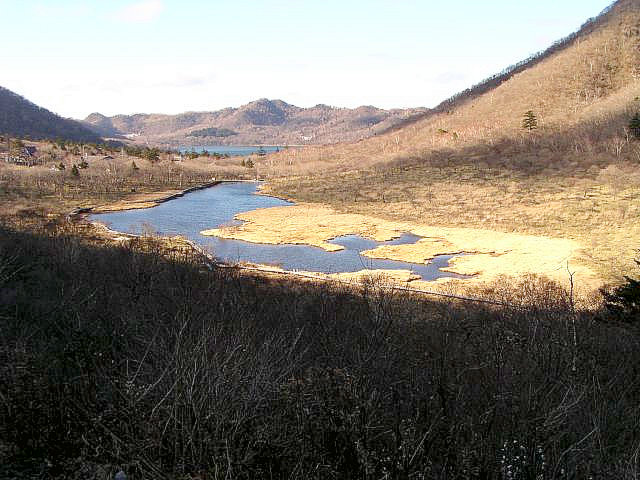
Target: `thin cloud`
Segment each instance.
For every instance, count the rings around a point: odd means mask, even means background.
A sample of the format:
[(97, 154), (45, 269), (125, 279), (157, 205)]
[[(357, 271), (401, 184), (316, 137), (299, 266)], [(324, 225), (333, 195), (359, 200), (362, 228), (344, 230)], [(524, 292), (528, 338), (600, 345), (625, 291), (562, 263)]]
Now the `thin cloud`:
[(444, 84), (465, 82), (469, 80), (469, 76), (467, 73), (456, 71), (444, 71), (432, 77), (436, 82)]
[(152, 85), (152, 86), (166, 88), (166, 87), (173, 88), (192, 88), (205, 86), (216, 79), (216, 75), (212, 74), (211, 75), (193, 76), (180, 76), (176, 78), (159, 80)]
[(149, 23), (157, 19), (161, 15), (165, 8), (164, 2), (161, 0), (144, 0), (138, 2), (132, 3), (120, 9), (116, 14), (116, 16), (119, 20), (131, 23)]
[[(62, 17), (67, 18), (76, 18), (87, 17), (91, 14), (89, 7), (83, 4), (56, 5), (46, 4), (41, 2), (34, 5), (31, 9), (32, 13), (36, 16), (46, 18), (58, 18)], [(0, 6), (4, 6), (3, 0), (0, 0)]]

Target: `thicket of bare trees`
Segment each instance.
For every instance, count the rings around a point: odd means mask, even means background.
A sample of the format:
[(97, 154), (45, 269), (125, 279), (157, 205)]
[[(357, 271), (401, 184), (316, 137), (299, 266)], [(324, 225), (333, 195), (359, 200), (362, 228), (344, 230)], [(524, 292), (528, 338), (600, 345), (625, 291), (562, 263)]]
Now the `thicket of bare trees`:
[(15, 465), (30, 465), (47, 477), (106, 478), (122, 467), (132, 478), (401, 478), (497, 478), (502, 479), (637, 478), (640, 446), (638, 399), (640, 395), (639, 334), (626, 326), (597, 320), (605, 314), (575, 311), (569, 293), (544, 279), (526, 279), (500, 291), (517, 308), (458, 303), (437, 303), (387, 290), (370, 281), (355, 292), (336, 285), (305, 285), (241, 276), (228, 269), (205, 269), (196, 256), (168, 253), (160, 242), (147, 238), (119, 248), (92, 247), (76, 237), (72, 224), (54, 224), (33, 234), (2, 230), (0, 237), (0, 412), (1, 476), (18, 475)]
[(185, 162), (181, 161), (179, 155), (152, 148), (127, 148), (114, 152), (103, 146), (68, 144), (49, 144), (38, 142), (38, 155), (44, 165), (33, 168), (11, 165), (0, 162), (0, 197), (4, 202), (6, 212), (15, 211), (15, 205), (21, 202), (44, 207), (54, 211), (69, 210), (80, 204), (114, 202), (132, 194), (149, 193), (173, 189), (180, 190), (209, 183), (214, 178), (234, 179), (256, 176), (242, 167), (240, 160), (205, 154), (199, 155), (187, 154)]

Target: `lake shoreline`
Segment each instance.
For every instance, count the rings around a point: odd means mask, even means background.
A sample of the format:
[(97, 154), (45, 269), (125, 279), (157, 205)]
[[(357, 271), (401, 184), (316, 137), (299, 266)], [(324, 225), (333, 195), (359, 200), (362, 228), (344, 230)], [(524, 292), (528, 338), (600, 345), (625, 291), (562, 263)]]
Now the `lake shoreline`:
[[(70, 217), (79, 216), (89, 222), (99, 226), (105, 237), (113, 241), (124, 241), (140, 236), (130, 229), (119, 227), (113, 228), (99, 219), (89, 217), (94, 213), (121, 212), (128, 210), (135, 210), (146, 209), (158, 206), (167, 201), (176, 199), (188, 193), (217, 186), (223, 183), (250, 183), (257, 186), (251, 195), (267, 196), (273, 199), (278, 197), (265, 194), (262, 190), (264, 183), (251, 181), (240, 182), (232, 181), (217, 181), (176, 192), (168, 192), (158, 197), (155, 193), (151, 199), (147, 196), (123, 203), (91, 209), (90, 208), (78, 209), (72, 213)], [(395, 284), (400, 283), (407, 283), (415, 280), (434, 281), (441, 275), (447, 277), (456, 276), (454, 272), (442, 269), (436, 278), (423, 277), (413, 271), (420, 265), (425, 266), (426, 262), (419, 262), (414, 266), (408, 265), (398, 267), (378, 265), (353, 269), (353, 265), (345, 267), (347, 271), (328, 269), (309, 270), (310, 267), (289, 265), (274, 268), (280, 269), (285, 273), (299, 273), (305, 276), (319, 277), (328, 280), (359, 281), (364, 277), (382, 275)], [(204, 253), (207, 249), (191, 235), (185, 235), (178, 230), (168, 231), (163, 237), (170, 243), (188, 243), (190, 247)], [(243, 265), (273, 273), (274, 265), (278, 265), (279, 261), (273, 263), (262, 258), (252, 260), (250, 255), (242, 260)], [(223, 254), (208, 258), (216, 263), (227, 261), (233, 264), (234, 260)], [(394, 232), (386, 241), (400, 236), (400, 232)], [(332, 245), (332, 250), (344, 250), (341, 245)], [(306, 247), (313, 247), (302, 242), (299, 246)], [(249, 211), (253, 211), (256, 207), (251, 207)], [(214, 252), (219, 252), (214, 246)], [(399, 260), (396, 262), (408, 263)]]
[[(291, 271), (270, 265), (248, 262), (229, 263), (219, 260), (196, 242), (182, 236), (157, 236), (153, 238), (161, 243), (169, 252), (181, 252), (190, 251), (202, 257), (204, 266), (209, 269), (216, 268), (233, 269), (241, 271), (247, 275), (253, 275), (265, 278), (290, 279), (305, 283), (311, 282), (320, 284), (333, 283), (344, 285), (350, 288), (358, 289), (365, 283), (375, 281), (378, 286), (391, 292), (400, 291), (446, 298), (453, 300), (461, 300), (497, 304), (502, 304), (490, 299), (469, 297), (466, 289), (454, 288), (454, 284), (441, 282), (437, 280), (429, 282), (430, 289), (418, 288), (412, 288), (413, 285), (420, 286), (417, 282), (422, 282), (421, 278), (407, 270), (362, 270), (357, 272), (329, 273), (306, 271)], [(97, 238), (103, 242), (107, 242), (118, 245), (138, 239), (143, 239), (145, 235), (133, 234), (112, 229), (102, 222), (88, 219), (87, 213), (74, 214), (79, 221), (92, 226)]]
[[(234, 215), (234, 218), (244, 222), (242, 226), (216, 228), (206, 233), (216, 237), (269, 245), (289, 244), (319, 247), (329, 251), (337, 250), (337, 245), (327, 244), (327, 240), (343, 234), (352, 233), (375, 239), (386, 240), (396, 237), (404, 231), (432, 238), (412, 245), (384, 246), (362, 252), (363, 256), (385, 260), (421, 264), (440, 254), (469, 254), (463, 257), (453, 258), (448, 266), (441, 268), (441, 272), (472, 276), (463, 280), (447, 277), (428, 280), (411, 277), (411, 270), (384, 273), (397, 281), (427, 288), (444, 284), (450, 286), (454, 284), (470, 286), (493, 281), (501, 274), (517, 277), (530, 273), (546, 275), (561, 283), (565, 283), (564, 273), (541, 268), (530, 262), (526, 265), (521, 263), (524, 257), (543, 258), (542, 252), (534, 252), (532, 242), (569, 242), (568, 240), (537, 237), (526, 240), (524, 236), (471, 229), (449, 228), (431, 228), (426, 225), (404, 222), (389, 222), (378, 218), (348, 219), (337, 231), (334, 217), (338, 214), (327, 207), (316, 205), (296, 204), (291, 206), (260, 208)], [(91, 214), (151, 208), (198, 190), (202, 190), (225, 183), (258, 183), (258, 188), (254, 194), (282, 198), (271, 194), (267, 184), (250, 180), (220, 180), (183, 190), (149, 194), (143, 198), (71, 213), (87, 217)], [(305, 235), (295, 231), (285, 234), (289, 226), (283, 228), (285, 220), (291, 222), (291, 214), (300, 209), (304, 209), (304, 216), (313, 219), (313, 225), (303, 225), (301, 230)], [(589, 270), (582, 267), (578, 277), (585, 281), (583, 285), (590, 290), (599, 286), (600, 282)], [(355, 279), (363, 277), (363, 271), (319, 274), (327, 279)], [(273, 265), (245, 260), (245, 264), (273, 274)], [(579, 246), (566, 244), (564, 250), (570, 258)], [(183, 237), (194, 249), (203, 250), (198, 243)], [(131, 235), (111, 230), (111, 238)], [(505, 268), (507, 263), (513, 262), (523, 264), (518, 268)], [(280, 208), (286, 208), (286, 216), (281, 218), (277, 215)], [(513, 247), (513, 243), (522, 242), (524, 238), (529, 245)], [(379, 273), (377, 268), (365, 271), (369, 275)], [(282, 269), (283, 272), (296, 273), (291, 269)], [(496, 235), (506, 238), (489, 240)], [(315, 237), (309, 241), (309, 234)]]
[[(78, 207), (67, 214), (68, 219), (79, 215), (88, 214), (98, 214), (132, 210), (146, 209), (155, 207), (169, 201), (182, 197), (186, 194), (216, 186), (225, 183), (261, 183), (254, 180), (248, 180), (240, 179), (238, 180), (217, 180), (198, 185), (181, 190), (171, 190), (156, 192), (150, 192), (137, 194), (134, 199), (123, 199), (116, 202), (103, 205), (86, 207)], [(274, 195), (268, 195), (278, 198)]]
[(385, 245), (361, 252), (364, 257), (418, 264), (430, 261), (437, 256), (450, 254), (461, 255), (451, 259), (449, 266), (443, 267), (440, 271), (473, 277), (465, 279), (441, 278), (428, 281), (416, 280), (431, 284), (435, 282), (475, 284), (497, 281), (501, 276), (520, 277), (530, 274), (544, 275), (569, 288), (570, 276), (568, 272), (569, 265), (579, 289), (589, 292), (602, 286), (602, 280), (590, 268), (578, 262), (577, 255), (583, 247), (578, 242), (568, 239), (526, 235), (471, 228), (449, 227), (435, 227), (416, 222), (392, 221), (360, 214), (339, 213), (326, 205), (296, 202), (295, 206), (266, 208), (238, 214), (236, 218), (242, 221), (242, 225), (204, 229), (201, 234), (236, 240), (273, 245), (286, 244), (312, 245), (330, 251), (336, 251), (336, 246), (327, 241), (340, 235), (354, 234), (382, 241), (389, 240), (406, 231), (424, 238), (414, 244), (396, 245)]

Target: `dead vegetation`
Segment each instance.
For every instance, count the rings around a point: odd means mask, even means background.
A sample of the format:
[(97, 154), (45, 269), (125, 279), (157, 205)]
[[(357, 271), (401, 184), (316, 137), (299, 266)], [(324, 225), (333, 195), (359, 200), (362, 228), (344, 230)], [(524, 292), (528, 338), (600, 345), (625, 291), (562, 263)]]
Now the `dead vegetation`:
[[(69, 173), (1, 166), (3, 206), (14, 213), (22, 202), (22, 215), (12, 216), (13, 228), (0, 227), (0, 476), (14, 478), (24, 474), (44, 478), (111, 478), (121, 467), (133, 478), (309, 478), (549, 478), (637, 478), (639, 467), (638, 397), (639, 391), (637, 304), (622, 322), (598, 309), (598, 299), (587, 309), (577, 308), (571, 291), (546, 278), (527, 276), (475, 287), (477, 295), (502, 301), (503, 307), (457, 301), (433, 302), (365, 280), (357, 291), (335, 284), (290, 282), (277, 277), (239, 275), (234, 270), (207, 267), (186, 249), (166, 251), (166, 243), (149, 238), (107, 247), (81, 225), (46, 218), (45, 213), (84, 202), (109, 201), (132, 195), (131, 188), (168, 189), (209, 177), (215, 169), (162, 162), (125, 173), (128, 162), (118, 164), (118, 175), (91, 167), (75, 178)], [(491, 91), (390, 134), (354, 145), (311, 149), (258, 160), (250, 175), (270, 177), (273, 190), (284, 196), (331, 205), (340, 210), (443, 226), (461, 226), (577, 239), (583, 246), (584, 260), (612, 279), (627, 271), (639, 242), (640, 147), (625, 131), (628, 115), (635, 111), (638, 24), (637, 1), (622, 1), (586, 36)], [(539, 113), (539, 130), (523, 133), (520, 116), (529, 109)]]
[(217, 178), (232, 179), (254, 178), (254, 170), (241, 166), (241, 159), (210, 156), (178, 155), (174, 152), (152, 150), (157, 157), (145, 158), (134, 149), (135, 155), (122, 148), (73, 144), (61, 148), (54, 142), (26, 142), (37, 147), (38, 165), (33, 167), (15, 165), (0, 161), (0, 213), (8, 214), (31, 208), (43, 208), (54, 213), (67, 213), (74, 208), (101, 205), (108, 205), (122, 201), (144, 201), (147, 197), (156, 198), (210, 182)]
[[(632, 267), (633, 249), (640, 245), (640, 230), (637, 223), (640, 194), (640, 144), (628, 129), (630, 119), (640, 110), (640, 28), (640, 8), (635, 1), (620, 1), (566, 45), (495, 87), (477, 95), (472, 91), (421, 120), (390, 133), (357, 143), (306, 149), (273, 157), (270, 162), (291, 177), (271, 180), (271, 192), (300, 201), (329, 204), (341, 211), (377, 215), (393, 220), (415, 220), (436, 226), (461, 226), (574, 239), (583, 245), (583, 259), (608, 280), (617, 280)], [(522, 115), (532, 109), (538, 118), (538, 129), (530, 131), (522, 129)]]
[(374, 280), (365, 281), (357, 291), (333, 283), (310, 284), (239, 275), (231, 269), (203, 268), (200, 257), (166, 251), (164, 242), (149, 238), (108, 248), (88, 241), (90, 231), (78, 236), (78, 224), (40, 219), (18, 232), (2, 227), (0, 244), (0, 476), (9, 478), (34, 477), (75, 479), (110, 479), (120, 468), (135, 479), (224, 478), (364, 478), (636, 478), (637, 466), (638, 334), (631, 326), (603, 322), (598, 313), (574, 309), (571, 293), (545, 278), (526, 277), (510, 285), (502, 281), (483, 288), (512, 306), (497, 307), (459, 301), (435, 302), (382, 287)]
[(461, 288), (471, 283), (486, 282), (496, 278), (500, 274), (518, 278), (529, 273), (543, 274), (564, 285), (569, 282), (568, 267), (584, 292), (599, 288), (603, 280), (586, 266), (580, 243), (565, 239), (549, 238), (469, 228), (434, 227), (427, 221), (414, 218), (403, 221), (390, 221), (382, 219), (373, 210), (366, 215), (350, 213), (339, 213), (327, 207), (320, 207), (315, 204), (297, 204), (299, 205), (255, 210), (237, 215), (236, 219), (243, 221), (241, 225), (223, 227), (201, 232), (202, 234), (259, 243), (276, 244), (296, 244), (313, 245), (328, 251), (337, 251), (344, 247), (327, 241), (341, 235), (355, 234), (382, 241), (398, 237), (405, 232), (410, 232), (423, 238), (413, 244), (387, 245), (362, 252), (364, 257), (381, 258), (423, 264), (431, 260), (438, 255), (462, 253), (466, 255), (454, 259), (447, 271), (465, 275), (472, 275), (473, 279), (458, 281), (451, 279), (440, 279), (436, 282), (425, 282), (418, 280), (411, 283), (414, 288), (434, 289), (444, 283), (459, 283)]

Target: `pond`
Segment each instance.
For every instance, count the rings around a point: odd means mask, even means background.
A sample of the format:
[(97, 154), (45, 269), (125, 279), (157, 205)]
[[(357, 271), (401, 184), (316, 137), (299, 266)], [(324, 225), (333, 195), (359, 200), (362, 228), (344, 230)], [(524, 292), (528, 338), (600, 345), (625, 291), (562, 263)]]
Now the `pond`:
[(235, 215), (255, 209), (291, 205), (292, 203), (274, 197), (256, 194), (259, 184), (251, 182), (226, 182), (210, 188), (193, 192), (151, 208), (91, 215), (90, 219), (107, 225), (113, 230), (135, 234), (152, 232), (167, 236), (182, 235), (208, 250), (218, 259), (229, 262), (247, 262), (280, 267), (289, 271), (299, 270), (328, 273), (354, 272), (366, 269), (410, 270), (425, 280), (432, 280), (443, 277), (468, 278), (460, 275), (440, 270), (448, 265), (453, 255), (440, 255), (427, 264), (420, 264), (365, 257), (359, 253), (383, 245), (413, 244), (421, 238), (406, 232), (398, 238), (383, 243), (357, 235), (347, 235), (334, 238), (329, 242), (346, 247), (341, 251), (329, 252), (317, 247), (291, 244), (277, 245), (261, 244), (200, 235), (200, 231), (227, 225), (235, 225), (242, 223), (234, 219)]
[(247, 156), (258, 153), (263, 153), (267, 154), (281, 151), (288, 147), (280, 146), (259, 146), (237, 145), (203, 145), (205, 146), (184, 147), (179, 149), (183, 153), (194, 151), (201, 153), (205, 151), (209, 152), (211, 154), (216, 154), (234, 156)]

